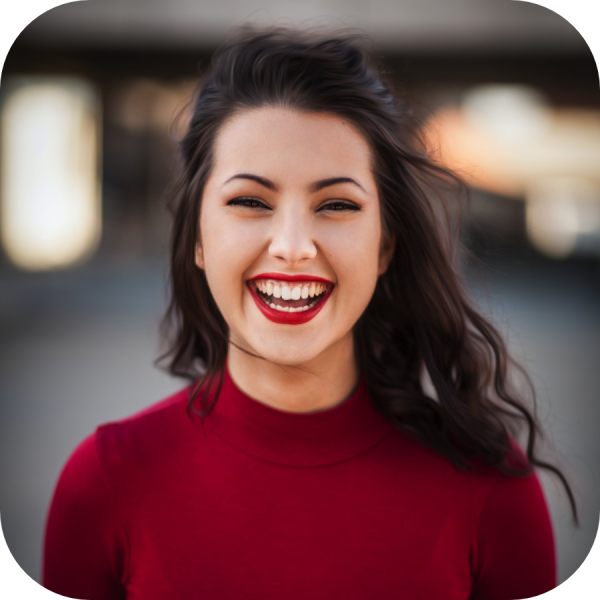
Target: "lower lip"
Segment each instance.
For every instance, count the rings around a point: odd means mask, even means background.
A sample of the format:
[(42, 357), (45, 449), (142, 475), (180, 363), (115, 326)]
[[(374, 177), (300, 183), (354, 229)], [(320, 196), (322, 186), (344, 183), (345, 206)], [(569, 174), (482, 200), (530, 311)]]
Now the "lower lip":
[(303, 311), (291, 313), (274, 309), (262, 301), (252, 286), (247, 285), (251, 295), (259, 309), (266, 318), (276, 323), (292, 325), (297, 325), (305, 323), (313, 319), (322, 309), (333, 291), (333, 287), (331, 287), (320, 302), (312, 308)]

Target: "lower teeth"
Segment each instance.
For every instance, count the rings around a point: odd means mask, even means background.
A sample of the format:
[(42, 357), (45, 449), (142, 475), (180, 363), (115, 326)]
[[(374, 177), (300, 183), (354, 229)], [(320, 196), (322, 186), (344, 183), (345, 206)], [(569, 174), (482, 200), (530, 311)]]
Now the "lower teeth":
[(298, 307), (282, 306), (276, 304), (270, 301), (270, 297), (268, 297), (262, 293), (257, 290), (259, 298), (268, 306), (280, 312), (288, 312), (292, 313), (299, 312), (303, 312), (312, 308), (323, 298), (324, 294), (320, 294), (319, 296), (315, 296), (307, 305)]
[(287, 307), (279, 306), (273, 303), (270, 303), (270, 307), (275, 309), (281, 312), (300, 312), (305, 311), (313, 307), (315, 303), (314, 302), (308, 305), (296, 308), (292, 307)]

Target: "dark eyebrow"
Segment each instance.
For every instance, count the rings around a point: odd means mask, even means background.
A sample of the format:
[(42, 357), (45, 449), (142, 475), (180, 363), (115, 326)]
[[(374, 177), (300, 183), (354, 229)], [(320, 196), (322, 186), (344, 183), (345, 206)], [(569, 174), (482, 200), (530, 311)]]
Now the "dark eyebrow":
[(242, 174), (237, 174), (228, 179), (223, 185), (225, 185), (231, 181), (237, 179), (244, 179), (256, 182), (270, 190), (276, 191), (278, 189), (273, 182), (265, 178), (255, 175), (251, 174), (241, 173)]
[(310, 188), (312, 192), (320, 191), (326, 187), (342, 183), (351, 183), (355, 185), (361, 189), (361, 190), (365, 191), (363, 187), (357, 182), (353, 179), (348, 177), (334, 177), (336, 178), (331, 178), (320, 180), (312, 184)]
[[(357, 182), (353, 179), (348, 177), (335, 177), (320, 180), (313, 183), (310, 187), (310, 192), (316, 192), (333, 185), (344, 183), (352, 183), (365, 192), (364, 188)], [(277, 191), (277, 187), (273, 182), (266, 178), (251, 174), (245, 173), (237, 174), (228, 179), (223, 185), (225, 185), (233, 180), (242, 179), (253, 181), (273, 191)]]

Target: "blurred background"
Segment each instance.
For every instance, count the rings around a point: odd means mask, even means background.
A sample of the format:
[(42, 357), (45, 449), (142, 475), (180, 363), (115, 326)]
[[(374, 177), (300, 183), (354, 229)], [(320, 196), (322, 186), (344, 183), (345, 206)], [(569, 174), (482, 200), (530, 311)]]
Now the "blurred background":
[(600, 96), (597, 67), (586, 43), (568, 22), (545, 8), (523, 2), (468, 0), (331, 0), (327, 1), (257, 0), (91, 0), (55, 7), (31, 23), (16, 41), (6, 59), (0, 90), (0, 506), (3, 533), (16, 560), (31, 577), (39, 581), (44, 523), (56, 478), (74, 447), (100, 423), (127, 416), (183, 386), (152, 366), (160, 351), (158, 324), (166, 303), (169, 218), (163, 202), (173, 165), (175, 142), (185, 123), (185, 108), (198, 77), (233, 26), (246, 22), (328, 28), (357, 27), (371, 36), (377, 57), (402, 93), (412, 98), (426, 135), (442, 162), (458, 171), (472, 186), (471, 203), (461, 214), (467, 281), (474, 299), (508, 339), (510, 348), (530, 373), (537, 388), (539, 416), (548, 433), (546, 452), (563, 468), (573, 486), (580, 510), (581, 528), (573, 527), (565, 494), (554, 479), (542, 473), (558, 543), (560, 581), (567, 579), (585, 559), (597, 533), (600, 508), (600, 175)]

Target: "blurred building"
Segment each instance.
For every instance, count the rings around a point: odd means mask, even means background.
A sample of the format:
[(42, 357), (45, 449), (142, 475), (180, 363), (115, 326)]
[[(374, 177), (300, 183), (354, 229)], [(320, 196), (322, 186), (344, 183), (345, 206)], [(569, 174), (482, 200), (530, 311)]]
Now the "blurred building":
[[(473, 213), (481, 226), (496, 229), (499, 235), (522, 236), (529, 228), (529, 241), (541, 251), (558, 258), (577, 251), (600, 257), (600, 183), (593, 175), (600, 156), (598, 78), (592, 55), (577, 31), (561, 17), (539, 6), (520, 2), (481, 2), (477, 0), (431, 0), (422, 3), (385, 1), (308, 3), (235, 1), (206, 3), (178, 0), (168, 3), (156, 0), (101, 1), (89, 0), (59, 6), (36, 19), (19, 37), (7, 57), (3, 75), (4, 113), (13, 84), (47, 85), (68, 78), (86, 86), (95, 93), (99, 179), (96, 192), (102, 196), (101, 225), (89, 225), (88, 243), (80, 242), (80, 258), (115, 255), (121, 260), (164, 251), (167, 219), (161, 201), (172, 170), (174, 140), (179, 133), (172, 123), (190, 98), (194, 83), (208, 62), (210, 53), (225, 39), (231, 27), (244, 22), (286, 24), (320, 28), (356, 27), (371, 36), (376, 53), (402, 92), (418, 100), (417, 109), (424, 120), (435, 112), (428, 128), (439, 130), (435, 139), (445, 144), (440, 155), (486, 195), (475, 194)], [(550, 143), (557, 147), (545, 171), (532, 163), (529, 173), (522, 173), (526, 161), (540, 163), (539, 151)], [(487, 148), (492, 171), (471, 177)], [(23, 206), (14, 186), (3, 191), (3, 207), (10, 205), (12, 197)], [(567, 222), (571, 222), (569, 232), (553, 231)], [(568, 155), (570, 168), (556, 171)], [(562, 242), (553, 248), (551, 239), (562, 236)], [(461, 148), (453, 147), (459, 137), (464, 141)], [(522, 143), (537, 137), (538, 145)], [(588, 167), (577, 168), (587, 157)]]

